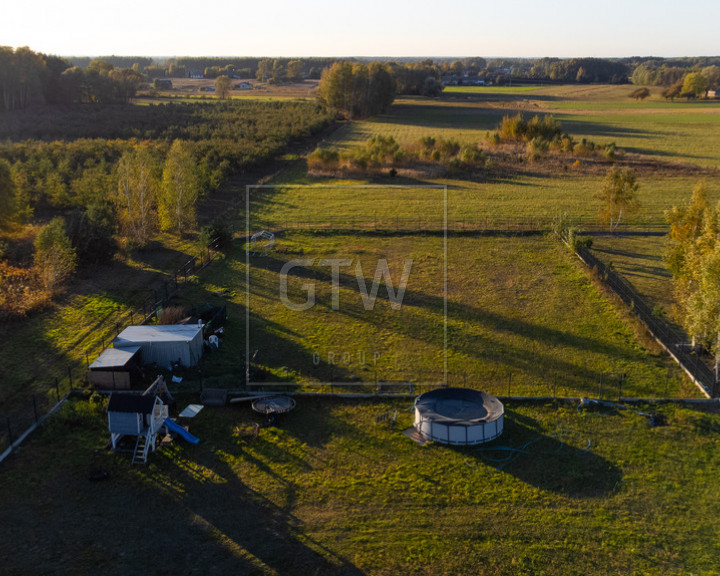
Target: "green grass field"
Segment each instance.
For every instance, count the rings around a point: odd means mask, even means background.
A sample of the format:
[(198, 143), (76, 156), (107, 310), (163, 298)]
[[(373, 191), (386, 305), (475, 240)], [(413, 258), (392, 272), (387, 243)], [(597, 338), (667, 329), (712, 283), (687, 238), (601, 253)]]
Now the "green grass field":
[[(447, 186), (448, 227), (453, 231), (471, 228), (512, 228), (516, 225), (523, 224), (546, 230), (559, 214), (565, 214), (572, 223), (578, 226), (599, 227), (598, 212), (600, 205), (594, 196), (602, 186), (602, 176), (576, 174), (571, 167), (567, 172), (550, 177), (545, 175), (524, 175), (480, 182), (467, 179), (446, 178), (421, 181), (410, 177), (382, 178), (370, 180), (335, 180), (308, 178), (302, 170), (277, 183), (288, 186), (262, 195), (266, 199), (262, 205), (252, 207), (253, 222), (268, 227), (291, 227), (306, 223), (310, 227), (350, 223), (358, 227), (363, 221), (372, 227), (376, 224), (390, 228), (413, 226), (420, 229), (435, 229), (439, 210), (438, 199), (419, 189), (418, 184)], [(639, 178), (638, 196), (641, 207), (638, 213), (623, 220), (627, 225), (660, 228), (667, 227), (665, 214), (673, 205), (686, 205), (698, 180), (692, 176), (670, 177), (658, 175)], [(367, 193), (338, 193), (338, 186), (373, 185), (387, 191), (388, 200), (367, 202)], [(708, 195), (712, 201), (720, 198), (720, 181), (706, 180)], [(317, 188), (300, 188), (297, 184), (305, 185), (320, 184)], [(406, 189), (394, 190), (396, 185), (405, 185)]]
[[(718, 437), (720, 417), (671, 406), (638, 408), (647, 412), (661, 411), (669, 425), (651, 429), (647, 418), (634, 411), (577, 412), (574, 405), (507, 405), (504, 435), (491, 446), (479, 449), (416, 445), (399, 432), (413, 420), (409, 402), (347, 402), (305, 398), (275, 427), (262, 427), (256, 440), (250, 430), (260, 419), (247, 405), (220, 409), (206, 408), (189, 426), (202, 441), (196, 447), (180, 442), (151, 455), (147, 467), (131, 467), (126, 458), (103, 450), (107, 435), (102, 404), (73, 401), (6, 464), (0, 478), (0, 513), (7, 531), (0, 541), (0, 560), (5, 574), (146, 574), (149, 568), (162, 573), (215, 574), (457, 575), (462, 574), (511, 575), (714, 574), (720, 549), (716, 511), (719, 503), (714, 474), (720, 464)], [(398, 426), (375, 423), (377, 415), (398, 408)], [(90, 483), (87, 476), (93, 468), (110, 472), (107, 481)]]
[(668, 243), (667, 237), (605, 237), (593, 237), (593, 253), (610, 265), (642, 295), (653, 308), (664, 317), (677, 325), (678, 320), (676, 307), (677, 303), (673, 291), (672, 277), (663, 260)]
[(720, 121), (720, 101), (666, 102), (657, 96), (642, 102), (636, 102), (628, 97), (630, 87), (586, 86), (551, 86), (510, 88), (458, 87), (448, 88), (437, 101), (408, 97), (399, 99), (390, 112), (373, 120), (353, 123), (335, 136), (335, 141), (342, 143), (358, 143), (375, 134), (391, 135), (401, 142), (413, 142), (425, 135), (457, 139), (462, 142), (483, 142), (486, 132), (495, 129), (504, 116), (520, 112), (529, 117), (536, 114), (552, 114), (563, 124), (563, 129), (577, 140), (587, 138), (601, 145), (613, 142), (620, 148), (663, 161), (683, 162), (707, 168), (717, 168), (720, 161), (715, 135)]
[[(589, 281), (587, 272), (553, 237), (524, 237), (448, 238), (448, 379), (452, 385), (465, 385), (504, 395), (618, 395), (615, 380), (606, 373), (627, 373), (623, 396), (695, 396), (698, 392), (682, 378), (678, 369), (630, 319)], [(305, 383), (332, 382), (363, 382), (371, 385), (379, 381), (441, 382), (444, 365), (443, 298), (443, 246), (442, 237), (403, 235), (389, 237), (361, 234), (315, 234), (295, 232), (278, 236), (276, 250), (267, 258), (251, 258), (250, 285), (250, 350), (258, 350), (257, 364), (264, 380)], [(209, 387), (211, 374), (226, 383), (235, 375), (233, 388), (243, 381), (242, 366), (232, 361), (245, 353), (245, 265), (241, 245), (206, 272), (195, 289), (183, 293), (184, 303), (191, 305), (224, 290), (233, 295), (226, 301), (231, 322), (224, 348), (209, 358), (204, 372)], [(375, 309), (365, 310), (354, 268), (360, 262), (368, 291), (381, 258), (387, 258), (396, 290), (405, 259), (414, 259), (401, 310), (392, 310), (383, 284)], [(301, 305), (308, 299), (302, 284), (314, 284), (316, 306), (305, 310), (291, 310), (280, 300), (280, 273), (284, 264), (299, 258), (314, 260), (337, 258), (352, 262), (338, 274), (338, 310), (332, 309), (332, 275), (330, 266), (298, 267), (288, 274), (288, 301)]]
[[(508, 403), (503, 437), (483, 449), (460, 449), (431, 444), (421, 448), (399, 432), (412, 424), (411, 401), (396, 399), (346, 400), (297, 397), (298, 408), (272, 426), (264, 426), (247, 404), (204, 411), (188, 425), (201, 440), (197, 447), (177, 442), (150, 457), (147, 467), (132, 467), (128, 460), (103, 449), (108, 437), (104, 400), (95, 394), (90, 400), (73, 399), (0, 467), (0, 514), (7, 533), (0, 541), (0, 567), (7, 574), (144, 574), (148, 572), (193, 574), (494, 575), (716, 574), (720, 549), (715, 481), (719, 458), (720, 415), (666, 404), (583, 412), (573, 404)], [(445, 359), (443, 241), (436, 233), (443, 203), (419, 188), (423, 184), (446, 186), (451, 230), (523, 223), (544, 227), (561, 211), (579, 225), (594, 223), (601, 175), (571, 165), (554, 173), (525, 165), (521, 175), (467, 179), (380, 176), (356, 181), (309, 177), (301, 160), (271, 180), (284, 186), (252, 192), (251, 230), (301, 227), (278, 234), (275, 250), (245, 267), (245, 249), (240, 239), (181, 294), (180, 304), (226, 303), (229, 318), (221, 349), (206, 356), (201, 368), (204, 387), (238, 388), (244, 383), (244, 350), (258, 350), (252, 379), (309, 385), (332, 381), (339, 391), (349, 380), (373, 392), (382, 381), (432, 382), (441, 379)], [(468, 236), (451, 233), (447, 247), (447, 382), (500, 395), (617, 396), (616, 373), (627, 373), (622, 396), (652, 397), (700, 395), (619, 302), (604, 292), (572, 254), (552, 236)], [(627, 86), (556, 86), (537, 88), (451, 88), (439, 99), (403, 98), (379, 118), (344, 124), (327, 142), (338, 147), (351, 147), (378, 133), (409, 143), (428, 135), (479, 143), (506, 113), (556, 113), (569, 133), (644, 154), (650, 159), (716, 168), (720, 155), (714, 144), (719, 104), (629, 100)], [(112, 286), (113, 276), (20, 328), (1, 360), (8, 375), (5, 400), (43, 368), (24, 343), (40, 342), (55, 349), (59, 360), (84, 363), (84, 347), (112, 334), (112, 326), (92, 331), (101, 317), (112, 318), (139, 290), (167, 272), (161, 262), (126, 262), (126, 285)], [(667, 310), (669, 293), (657, 238), (596, 238), (594, 248), (654, 304)], [(696, 168), (679, 167), (645, 171), (640, 179), (641, 212), (629, 224), (665, 226), (664, 211), (687, 201), (697, 180)], [(359, 261), (367, 287), (383, 257), (397, 280), (407, 259), (414, 260), (401, 310), (391, 308), (382, 286), (374, 309), (365, 309), (355, 269)], [(339, 310), (332, 309), (333, 277), (329, 266), (305, 266), (290, 274), (288, 299), (301, 304), (314, 283), (317, 305), (304, 311), (288, 309), (280, 299), (281, 269), (293, 259), (349, 259), (338, 275)], [(375, 184), (377, 193), (338, 193), (340, 184)], [(245, 277), (250, 272), (250, 341), (245, 341)], [(652, 428), (639, 412), (664, 414), (668, 425)], [(397, 428), (376, 421), (379, 415), (398, 409)], [(706, 170), (710, 200), (720, 199), (718, 181)], [(97, 468), (110, 472), (107, 482), (90, 483), (87, 474)], [(201, 383), (198, 372), (187, 374), (184, 390), (196, 391)], [(178, 396), (179, 409), (199, 398), (186, 391)], [(390, 236), (377, 230), (402, 230)]]

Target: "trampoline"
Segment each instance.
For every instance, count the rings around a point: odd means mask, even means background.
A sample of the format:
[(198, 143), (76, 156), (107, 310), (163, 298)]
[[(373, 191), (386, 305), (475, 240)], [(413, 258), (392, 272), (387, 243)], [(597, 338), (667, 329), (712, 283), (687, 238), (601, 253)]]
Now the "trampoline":
[(426, 439), (452, 445), (472, 445), (488, 442), (500, 436), (503, 430), (504, 406), (497, 398), (484, 392), (470, 389), (449, 387), (438, 389), (422, 394), (415, 400), (414, 409), (415, 413), (414, 428)]
[(263, 397), (253, 401), (252, 406), (253, 410), (267, 416), (272, 416), (287, 413), (295, 407), (296, 403), (294, 399), (287, 396), (278, 395), (280, 396)]

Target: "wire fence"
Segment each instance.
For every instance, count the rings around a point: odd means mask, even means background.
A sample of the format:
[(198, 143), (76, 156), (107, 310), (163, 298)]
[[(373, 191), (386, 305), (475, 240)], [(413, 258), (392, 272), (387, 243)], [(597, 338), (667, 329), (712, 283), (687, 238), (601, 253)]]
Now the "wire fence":
[[(554, 221), (544, 216), (521, 218), (499, 218), (488, 216), (471, 215), (461, 218), (450, 216), (446, 222), (442, 217), (429, 217), (421, 213), (413, 215), (368, 215), (356, 216), (344, 214), (312, 219), (291, 219), (263, 218), (250, 215), (250, 234), (261, 230), (278, 231), (288, 231), (331, 232), (335, 234), (360, 233), (416, 233), (455, 234), (462, 233), (491, 235), (496, 234), (509, 235), (515, 233), (521, 234), (538, 235), (550, 232)], [(615, 233), (626, 235), (665, 235), (668, 230), (667, 226), (654, 223), (632, 224), (632, 230), (624, 228)], [(605, 226), (599, 225), (596, 220), (579, 218), (572, 224), (579, 234), (598, 235), (610, 234)]]
[(655, 338), (681, 367), (695, 384), (709, 397), (718, 397), (718, 384), (714, 371), (704, 362), (699, 353), (690, 346), (686, 335), (674, 329), (664, 320), (655, 315), (652, 309), (630, 284), (583, 246), (577, 246), (574, 253), (609, 287), (613, 290), (630, 309), (643, 323)]
[[(13, 408), (0, 414), (0, 461), (25, 438), (28, 431), (32, 431), (56, 405), (65, 399), (73, 390), (85, 387), (87, 369), (93, 359), (112, 343), (112, 331), (117, 336), (125, 327), (138, 324), (146, 324), (158, 318), (159, 313), (185, 285), (193, 280), (194, 276), (215, 260), (222, 246), (220, 238), (216, 238), (200, 251), (198, 257), (191, 257), (171, 275), (154, 287), (138, 307), (121, 314), (101, 319), (94, 327), (75, 341), (75, 352), (85, 341), (90, 340), (91, 344), (84, 351), (85, 366), (81, 361), (70, 364), (56, 364), (46, 368), (46, 373), (50, 374), (45, 382), (41, 380), (33, 384), (32, 389), (41, 391), (28, 395), (24, 400), (13, 400)], [(111, 335), (90, 339), (91, 333), (100, 331), (100, 325), (104, 325), (106, 335), (109, 327)]]
[[(718, 395), (718, 386), (713, 372), (696, 351), (689, 348), (686, 336), (675, 330), (653, 313), (652, 309), (628, 283), (587, 249), (581, 246), (576, 248), (576, 255), (619, 296), (706, 395), (714, 397)], [(0, 416), (0, 461), (49, 413), (75, 389), (84, 387), (86, 370), (91, 358), (112, 342), (110, 337), (107, 342), (103, 339), (85, 351), (86, 365), (55, 366), (51, 372), (58, 375), (48, 379), (43, 392), (28, 395), (26, 400), (15, 403), (16, 408)], [(421, 375), (412, 382), (382, 381), (382, 375), (371, 382), (330, 382), (299, 383), (287, 382), (269, 383), (257, 382), (249, 389), (245, 387), (244, 371), (231, 370), (226, 374), (216, 368), (212, 375), (189, 378), (176, 391), (191, 392), (213, 387), (257, 391), (310, 391), (332, 393), (384, 394), (391, 393), (417, 394), (443, 384), (442, 374)], [(156, 319), (161, 309), (199, 272), (215, 260), (221, 247), (220, 239), (215, 239), (196, 257), (191, 258), (150, 292), (138, 307), (113, 319), (116, 334), (129, 325), (148, 323)], [(320, 230), (324, 228), (337, 232), (347, 225), (347, 230), (410, 232), (432, 232), (436, 223), (418, 217), (389, 219), (372, 221), (349, 218), (343, 221), (333, 220), (320, 227), (318, 222), (283, 224), (285, 229)], [(488, 392), (501, 396), (576, 396), (580, 388), (557, 377), (535, 382), (514, 379), (512, 373), (508, 373), (506, 382), (496, 379), (486, 387)], [(458, 221), (448, 222), (447, 231), (454, 232), (512, 234), (516, 233), (539, 234), (549, 231), (549, 224), (533, 220), (508, 222), (486, 219), (472, 222)], [(597, 373), (597, 398), (620, 398), (627, 383), (627, 374)], [(448, 374), (447, 382), (461, 386), (472, 385), (467, 374)], [(648, 226), (637, 232), (641, 234), (658, 234), (658, 226)]]

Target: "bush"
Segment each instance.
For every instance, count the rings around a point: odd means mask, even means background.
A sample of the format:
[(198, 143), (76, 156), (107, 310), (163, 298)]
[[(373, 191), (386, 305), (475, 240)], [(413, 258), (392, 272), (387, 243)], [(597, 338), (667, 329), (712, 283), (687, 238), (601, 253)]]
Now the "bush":
[(547, 116), (541, 117), (536, 115), (529, 121), (525, 120), (522, 114), (518, 113), (515, 117), (504, 116), (498, 131), (498, 136), (501, 140), (518, 141), (530, 141), (539, 137), (549, 142), (560, 138), (562, 131), (560, 122), (556, 120), (553, 116)]
[(549, 149), (549, 142), (542, 137), (538, 136), (526, 143), (526, 155), (529, 160), (534, 160), (546, 154)]
[(336, 169), (340, 160), (340, 156), (338, 151), (334, 149), (326, 147), (318, 147), (309, 155), (307, 161), (309, 169)]
[(232, 227), (228, 221), (223, 218), (221, 218), (214, 221), (209, 225), (203, 227), (200, 233), (200, 237), (201, 247), (207, 247), (213, 241), (218, 240), (220, 248), (225, 246), (231, 242), (233, 238), (233, 232)]
[(186, 317), (187, 315), (184, 308), (179, 306), (170, 306), (162, 308), (158, 316), (157, 322), (161, 325), (171, 325), (176, 323)]

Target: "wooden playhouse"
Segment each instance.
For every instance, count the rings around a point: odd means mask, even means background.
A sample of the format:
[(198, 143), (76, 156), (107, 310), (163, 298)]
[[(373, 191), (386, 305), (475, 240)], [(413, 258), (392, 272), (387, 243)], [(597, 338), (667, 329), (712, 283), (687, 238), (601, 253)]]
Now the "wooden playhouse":
[(150, 450), (155, 450), (157, 436), (163, 427), (167, 428), (165, 422), (168, 417), (168, 407), (157, 394), (143, 394), (121, 393), (113, 392), (110, 397), (108, 404), (108, 421), (113, 450), (121, 451), (120, 441), (124, 436), (135, 437), (135, 445), (130, 450), (133, 454), (132, 463), (145, 463)]

